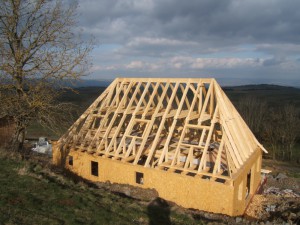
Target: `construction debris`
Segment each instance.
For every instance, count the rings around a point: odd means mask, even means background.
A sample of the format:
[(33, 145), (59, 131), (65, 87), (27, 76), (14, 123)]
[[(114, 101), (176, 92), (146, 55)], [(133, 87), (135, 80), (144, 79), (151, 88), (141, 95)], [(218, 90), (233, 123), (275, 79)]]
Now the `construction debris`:
[(270, 187), (264, 191), (264, 194), (271, 194), (279, 196), (290, 197), (300, 197), (300, 195), (294, 192), (293, 190), (289, 189), (280, 190), (279, 188), (274, 187)]
[(32, 151), (44, 154), (52, 155), (52, 145), (49, 143), (47, 138), (45, 137), (39, 137), (39, 138), (38, 142), (35, 143), (33, 148), (31, 149)]

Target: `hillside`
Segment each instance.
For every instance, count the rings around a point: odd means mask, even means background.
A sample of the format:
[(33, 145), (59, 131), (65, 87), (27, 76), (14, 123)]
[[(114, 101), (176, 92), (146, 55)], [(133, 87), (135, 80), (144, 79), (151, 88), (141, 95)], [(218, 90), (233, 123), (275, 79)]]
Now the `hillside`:
[[(154, 190), (143, 190), (123, 185), (104, 183), (91, 183), (59, 169), (52, 167), (50, 158), (35, 155), (31, 155), (31, 159), (27, 161), (21, 161), (19, 156), (14, 158), (8, 157), (0, 151), (0, 224), (146, 224), (205, 224), (209, 223), (238, 224), (250, 224), (258, 221), (262, 223), (273, 222), (279, 223), (286, 222), (297, 223), (300, 216), (300, 197), (295, 197), (288, 191), (283, 195), (281, 191), (292, 189), (295, 193), (300, 193), (300, 172), (298, 164), (279, 162), (268, 160), (263, 161), (264, 167), (273, 171), (268, 177), (268, 182), (266, 188), (274, 189), (282, 194), (269, 193), (262, 195), (256, 195), (253, 200), (253, 204), (249, 206), (246, 217), (239, 217), (235, 218), (189, 209), (184, 209), (171, 202), (159, 198)], [(224, 87), (225, 91), (234, 104), (248, 96), (255, 96), (259, 101), (264, 100), (270, 105), (278, 106), (290, 103), (300, 106), (300, 89), (269, 85), (249, 85), (234, 87)], [(76, 89), (76, 93), (68, 90), (59, 101), (70, 102), (76, 105), (76, 115), (80, 115), (105, 89), (104, 87), (84, 87)], [(28, 137), (33, 136), (37, 137), (44, 136), (56, 138), (60, 137), (36, 125), (28, 131)]]
[(29, 225), (41, 224), (45, 225), (66, 224), (72, 225), (79, 224), (118, 224), (127, 225), (136, 224), (147, 225), (151, 220), (151, 224), (183, 224), (202, 224), (201, 221), (195, 221), (191, 215), (185, 214), (183, 210), (176, 206), (165, 203), (161, 204), (162, 200), (158, 198), (148, 199), (144, 197), (143, 199), (136, 199), (118, 192), (112, 192), (105, 186), (97, 186), (79, 179), (72, 178), (67, 178), (67, 173), (51, 167), (49, 163), (50, 159), (36, 156), (34, 160), (28, 161), (22, 161), (19, 159), (8, 158), (0, 151), (0, 224), (22, 224)]
[[(122, 185), (106, 183), (92, 183), (82, 179), (68, 172), (51, 166), (51, 159), (45, 156), (31, 154), (29, 160), (22, 160), (18, 154), (7, 154), (0, 149), (0, 224), (8, 225), (21, 224), (25, 225), (46, 224), (52, 225), (59, 224), (74, 225), (78, 224), (113, 225), (129, 225), (133, 224), (148, 225), (189, 225), (212, 224), (261, 224), (282, 224), (286, 221), (290, 224), (298, 224), (300, 216), (300, 197), (295, 197), (294, 191), (299, 192), (300, 182), (300, 169), (288, 163), (275, 163), (271, 161), (266, 161), (265, 167), (274, 171), (268, 177), (269, 181), (266, 187), (275, 190), (293, 190), (280, 195), (272, 193), (254, 196), (253, 201), (248, 208), (244, 217), (232, 217), (190, 209), (185, 209), (171, 202), (166, 201), (158, 197), (155, 190), (138, 188), (127, 185)], [(270, 211), (270, 207), (275, 209)]]
[(251, 96), (258, 99), (258, 101), (265, 101), (268, 105), (277, 107), (286, 104), (294, 104), (300, 108), (300, 89), (298, 88), (282, 86), (274, 85), (261, 84), (259, 85), (245, 85), (241, 86), (223, 87), (223, 89), (233, 103), (237, 102), (248, 96)]

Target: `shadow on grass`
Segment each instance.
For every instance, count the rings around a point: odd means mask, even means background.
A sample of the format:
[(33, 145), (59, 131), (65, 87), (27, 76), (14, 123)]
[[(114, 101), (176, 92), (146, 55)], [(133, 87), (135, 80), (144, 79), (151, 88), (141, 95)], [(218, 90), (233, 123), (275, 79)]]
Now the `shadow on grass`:
[(168, 203), (164, 199), (157, 197), (151, 202), (150, 203), (147, 208), (147, 212), (149, 219), (149, 225), (156, 225), (160, 224), (167, 225), (171, 225), (170, 216), (170, 207)]

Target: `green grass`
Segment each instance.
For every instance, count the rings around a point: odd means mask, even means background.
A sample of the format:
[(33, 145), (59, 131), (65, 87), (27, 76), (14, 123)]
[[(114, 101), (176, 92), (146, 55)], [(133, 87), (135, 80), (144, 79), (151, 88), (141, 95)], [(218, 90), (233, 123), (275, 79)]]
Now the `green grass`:
[(291, 162), (279, 161), (268, 159), (263, 159), (262, 163), (262, 167), (268, 169), (270, 169), (274, 175), (277, 175), (279, 173), (284, 173), (290, 177), (296, 178), (300, 178), (300, 168), (299, 164), (295, 162)]
[(27, 128), (27, 138), (33, 138), (37, 139), (40, 137), (46, 137), (51, 140), (58, 140), (63, 134), (66, 131), (64, 127), (60, 133), (56, 133), (52, 131), (49, 129), (43, 127), (39, 124), (37, 123), (33, 123), (32, 125)]
[(32, 162), (16, 160), (0, 157), (0, 224), (52, 224), (134, 224), (149, 224), (149, 218), (155, 224), (162, 224), (166, 223), (166, 219), (170, 220), (173, 224), (202, 224), (201, 221), (196, 221), (184, 214), (179, 212), (172, 208), (168, 211), (160, 210), (156, 213), (152, 211), (147, 210), (148, 202), (122, 197), (105, 190), (89, 186), (83, 182), (75, 183), (70, 179), (55, 174), (48, 169), (44, 169), (41, 165)]

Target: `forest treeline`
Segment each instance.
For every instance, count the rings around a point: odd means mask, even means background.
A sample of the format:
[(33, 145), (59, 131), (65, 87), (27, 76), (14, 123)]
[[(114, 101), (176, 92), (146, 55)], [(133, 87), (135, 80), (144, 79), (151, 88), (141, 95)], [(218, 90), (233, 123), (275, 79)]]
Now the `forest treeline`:
[(270, 157), (275, 160), (292, 161), (300, 162), (300, 147), (299, 143), (300, 139), (300, 112), (299, 108), (292, 104), (278, 104), (277, 106), (271, 105), (266, 101), (252, 96), (247, 96), (238, 100), (235, 105), (241, 115), (260, 142), (268, 149), (269, 153), (267, 157)]

